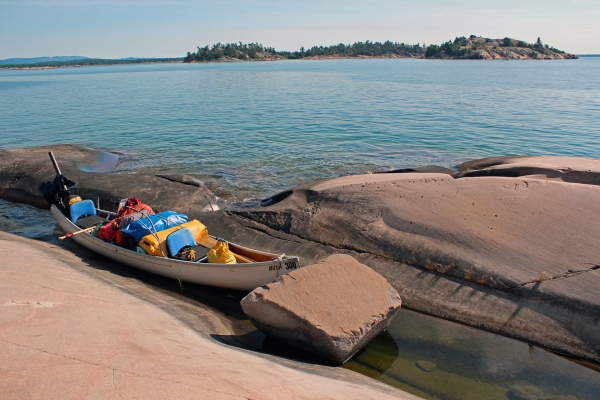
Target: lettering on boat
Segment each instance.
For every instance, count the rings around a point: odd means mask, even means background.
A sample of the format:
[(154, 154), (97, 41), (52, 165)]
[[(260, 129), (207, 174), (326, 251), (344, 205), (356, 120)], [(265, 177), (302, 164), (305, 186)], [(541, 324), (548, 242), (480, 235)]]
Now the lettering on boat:
[(273, 264), (275, 265), (270, 265), (269, 267), (269, 271), (273, 271), (282, 269), (282, 265), (280, 264)]
[(298, 267), (297, 263), (295, 261), (291, 261), (289, 262), (285, 262), (286, 268), (286, 270), (290, 270), (297, 269)]

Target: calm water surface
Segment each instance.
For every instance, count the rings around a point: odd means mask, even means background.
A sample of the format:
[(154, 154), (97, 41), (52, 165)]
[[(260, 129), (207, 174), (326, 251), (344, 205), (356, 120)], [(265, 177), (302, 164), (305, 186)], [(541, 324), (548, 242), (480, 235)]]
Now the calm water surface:
[(29, 71), (0, 71), (0, 148), (62, 143), (74, 143), (132, 155), (120, 169), (138, 168), (180, 171), (199, 177), (219, 194), (233, 202), (262, 198), (300, 183), (336, 175), (432, 164), (451, 166), (465, 160), (488, 156), (534, 154), (597, 157), (600, 152), (600, 59), (588, 58), (570, 61), (532, 61), (510, 62), (446, 61), (401, 59), (261, 62), (206, 64), (133, 65)]
[[(255, 63), (142, 65), (76, 68), (35, 71), (0, 71), (0, 148), (65, 143), (74, 143), (127, 155), (117, 170), (178, 171), (197, 177), (232, 204), (250, 203), (300, 183), (337, 175), (433, 164), (450, 167), (468, 159), (502, 155), (562, 155), (598, 157), (600, 153), (600, 59), (591, 58), (572, 61), (541, 61), (499, 62), (411, 60), (349, 60)], [(402, 309), (387, 333), (377, 338), (348, 363), (346, 367), (428, 398), (472, 399), (596, 399), (600, 390), (599, 372), (529, 345)], [(0, 229), (47, 241), (55, 241), (54, 224), (47, 212), (0, 201)], [(253, 341), (266, 352), (262, 339)]]

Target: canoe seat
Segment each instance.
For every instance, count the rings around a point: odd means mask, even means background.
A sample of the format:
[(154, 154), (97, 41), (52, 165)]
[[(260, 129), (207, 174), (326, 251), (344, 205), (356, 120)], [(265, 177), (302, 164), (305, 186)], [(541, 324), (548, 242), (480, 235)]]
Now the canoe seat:
[(90, 216), (96, 216), (96, 209), (94, 204), (92, 200), (86, 199), (88, 200), (83, 200), (72, 204), (70, 207), (71, 221), (76, 223), (81, 217), (85, 215)]
[(81, 218), (76, 222), (75, 223), (79, 228), (84, 229), (97, 225), (103, 222), (108, 221), (106, 219), (96, 215), (92, 215), (94, 216), (90, 216), (82, 218)]
[(186, 228), (182, 228), (170, 234), (167, 238), (167, 246), (170, 254), (174, 255), (178, 254), (181, 249), (185, 246), (196, 246), (197, 243), (193, 234), (190, 230)]

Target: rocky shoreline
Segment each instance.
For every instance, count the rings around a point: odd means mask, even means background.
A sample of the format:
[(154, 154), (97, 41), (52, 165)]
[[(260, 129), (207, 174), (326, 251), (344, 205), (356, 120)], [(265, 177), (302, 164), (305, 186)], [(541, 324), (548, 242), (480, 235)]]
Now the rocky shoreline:
[(71, 398), (75, 397), (163, 399), (167, 398), (256, 399), (306, 398), (359, 399), (400, 399), (413, 400), (417, 397), (348, 370), (284, 359), (239, 348), (216, 338), (227, 338), (234, 335), (235, 328), (225, 315), (192, 299), (155, 289), (143, 281), (133, 278), (109, 260), (97, 259), (85, 249), (71, 249), (0, 232), (2, 289), (0, 297), (0, 353), (3, 357), (3, 370), (0, 391), (5, 399)]
[(460, 165), (457, 171), (435, 168), (341, 177), (303, 185), (271, 197), (259, 209), (208, 211), (215, 208), (216, 198), (200, 183), (187, 176), (125, 175), (103, 172), (82, 172), (79, 165), (96, 165), (98, 152), (78, 146), (51, 146), (27, 149), (0, 150), (0, 197), (11, 201), (44, 206), (36, 188), (55, 175), (46, 153), (54, 150), (66, 176), (78, 183), (76, 193), (99, 201), (103, 208), (115, 207), (119, 199), (134, 194), (159, 209), (168, 208), (183, 212), (204, 222), (213, 234), (223, 236), (248, 247), (267, 249), (274, 246), (286, 253), (300, 256), (304, 266), (314, 263), (334, 253), (348, 253), (386, 278), (402, 297), (404, 307), (525, 341), (568, 356), (600, 364), (600, 251), (597, 247), (600, 187), (600, 160), (569, 157), (504, 157), (480, 160)]

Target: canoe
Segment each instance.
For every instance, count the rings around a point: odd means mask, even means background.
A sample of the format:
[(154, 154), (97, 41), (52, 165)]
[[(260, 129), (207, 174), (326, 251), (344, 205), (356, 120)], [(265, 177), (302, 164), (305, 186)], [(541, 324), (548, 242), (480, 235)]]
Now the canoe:
[[(301, 267), (298, 257), (274, 254), (248, 248), (229, 242), (229, 249), (239, 256), (237, 264), (221, 264), (202, 262), (185, 261), (171, 258), (152, 256), (127, 249), (104, 241), (94, 236), (89, 231), (71, 236), (77, 243), (94, 252), (121, 263), (153, 273), (185, 282), (238, 290), (250, 291), (262, 285), (272, 282), (281, 275)], [(67, 233), (74, 233), (82, 230), (63, 214), (56, 206), (52, 205), (51, 210), (52, 215), (57, 224)], [(97, 209), (97, 215), (104, 216), (108, 218), (114, 217), (115, 213)], [(257, 262), (240, 262), (240, 260), (251, 260)], [(211, 236), (215, 240), (219, 238)]]

